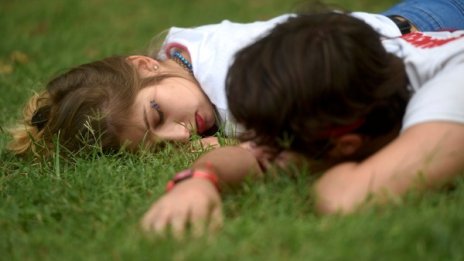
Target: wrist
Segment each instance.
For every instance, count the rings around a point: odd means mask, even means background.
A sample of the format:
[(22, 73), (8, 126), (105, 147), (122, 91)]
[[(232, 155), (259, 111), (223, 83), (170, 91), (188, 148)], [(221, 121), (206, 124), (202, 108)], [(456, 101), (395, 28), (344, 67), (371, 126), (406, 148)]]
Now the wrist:
[(166, 188), (166, 192), (168, 192), (172, 190), (177, 184), (192, 178), (198, 179), (202, 179), (208, 181), (215, 187), (218, 192), (220, 191), (219, 184), (219, 180), (217, 175), (213, 170), (209, 169), (187, 169), (180, 172), (179, 172), (167, 183)]

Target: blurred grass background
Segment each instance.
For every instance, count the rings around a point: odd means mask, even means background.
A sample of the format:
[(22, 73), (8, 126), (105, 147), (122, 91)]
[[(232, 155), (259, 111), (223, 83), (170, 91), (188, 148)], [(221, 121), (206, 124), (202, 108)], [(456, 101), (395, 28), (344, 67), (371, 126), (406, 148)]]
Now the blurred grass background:
[[(20, 117), (22, 106), (33, 91), (39, 91), (51, 77), (75, 65), (115, 54), (145, 53), (153, 36), (173, 25), (186, 27), (218, 22), (224, 19), (247, 22), (297, 10), (304, 6), (304, 2), (292, 0), (153, 0), (149, 1), (101, 0), (76, 1), (64, 0), (0, 1), (0, 145), (0, 260), (464, 260), (462, 247), (464, 211), (464, 192), (461, 179), (455, 185), (455, 189), (442, 193), (429, 192), (424, 195), (412, 195), (394, 205), (381, 208), (372, 207), (349, 217), (319, 217), (313, 212), (308, 192), (309, 175), (302, 174), (297, 181), (282, 178), (269, 180), (262, 183), (246, 185), (240, 193), (226, 196), (224, 200), (225, 226), (217, 235), (183, 242), (146, 237), (138, 229), (138, 220), (154, 199), (162, 193), (167, 180), (176, 171), (186, 167), (198, 156), (169, 147), (157, 154), (121, 155), (117, 158), (76, 159), (75, 164), (67, 164), (56, 158), (49, 162), (33, 162), (15, 158), (3, 150), (8, 139), (4, 129)], [(331, 4), (351, 10), (378, 12), (397, 2), (392, 0), (369, 1), (365, 0), (333, 0)]]

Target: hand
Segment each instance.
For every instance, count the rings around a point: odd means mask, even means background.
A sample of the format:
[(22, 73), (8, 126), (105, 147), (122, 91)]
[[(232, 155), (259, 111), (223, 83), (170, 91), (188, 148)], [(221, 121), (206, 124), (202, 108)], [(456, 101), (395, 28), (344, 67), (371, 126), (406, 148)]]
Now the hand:
[(324, 214), (335, 214), (333, 213), (345, 214), (353, 212), (362, 200), (369, 192), (369, 180), (356, 172), (358, 165), (352, 162), (346, 162), (336, 165), (330, 169), (319, 178), (315, 184), (314, 190), (316, 199), (316, 208), (319, 213)]
[(302, 166), (303, 164), (307, 163), (307, 159), (303, 155), (293, 151), (289, 150), (277, 150), (274, 148), (267, 146), (258, 146), (252, 142), (243, 142), (239, 146), (246, 149), (250, 151), (259, 163), (263, 171), (270, 169), (272, 165), (276, 166), (283, 169), (287, 168), (291, 164), (298, 166)]
[(193, 140), (191, 143), (191, 152), (201, 152), (207, 150), (218, 148), (220, 147), (220, 145), (217, 137), (211, 136), (203, 138), (202, 138), (198, 140)]
[(202, 148), (216, 148), (220, 147), (220, 145), (217, 137), (211, 136), (203, 138), (200, 140)]
[(192, 178), (177, 184), (170, 192), (164, 195), (151, 206), (142, 219), (141, 224), (142, 228), (148, 232), (152, 231), (160, 235), (165, 235), (169, 229), (175, 238), (180, 239), (185, 235), (187, 228), (190, 224), (192, 235), (196, 237), (203, 235), (205, 231), (212, 232), (216, 230), (222, 226), (223, 219), (222, 214), (222, 207), (220, 195), (218, 191), (210, 181), (200, 178)]

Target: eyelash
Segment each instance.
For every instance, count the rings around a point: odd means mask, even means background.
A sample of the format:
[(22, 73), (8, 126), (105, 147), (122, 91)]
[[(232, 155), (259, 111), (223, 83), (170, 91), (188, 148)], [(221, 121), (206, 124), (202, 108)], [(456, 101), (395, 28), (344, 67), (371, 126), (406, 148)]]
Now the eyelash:
[(164, 122), (164, 114), (161, 110), (161, 108), (158, 103), (154, 100), (151, 100), (150, 103), (150, 107), (158, 112), (160, 119), (158, 124), (160, 124)]

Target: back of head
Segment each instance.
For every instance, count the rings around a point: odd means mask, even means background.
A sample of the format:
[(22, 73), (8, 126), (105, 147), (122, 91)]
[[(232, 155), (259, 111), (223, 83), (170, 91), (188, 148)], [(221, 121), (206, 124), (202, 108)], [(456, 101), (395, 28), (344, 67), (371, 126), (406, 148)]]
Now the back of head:
[(139, 80), (134, 68), (126, 61), (125, 57), (111, 57), (102, 60), (78, 66), (51, 80), (46, 87), (46, 91), (31, 98), (24, 110), (24, 118), (23, 123), (10, 130), (14, 140), (9, 144), (9, 149), (16, 154), (25, 154), (29, 152), (44, 154), (50, 153), (53, 143), (58, 142), (69, 151), (76, 152), (85, 148), (90, 148), (97, 145), (106, 150), (118, 149), (121, 145), (117, 135), (127, 122), (127, 111), (134, 99)]
[(255, 133), (252, 139), (257, 142), (282, 147), (284, 143), (291, 149), (311, 155), (318, 155), (331, 136), (330, 130), (339, 126), (345, 126), (362, 119), (364, 134), (373, 137), (387, 133), (401, 120), (408, 97), (406, 86), (407, 81), (402, 60), (386, 52), (381, 43), (379, 35), (368, 25), (361, 21), (343, 13), (328, 12), (324, 13), (299, 15), (276, 27), (266, 36), (239, 52), (229, 72), (227, 80), (227, 96), (230, 109), (236, 120)]

